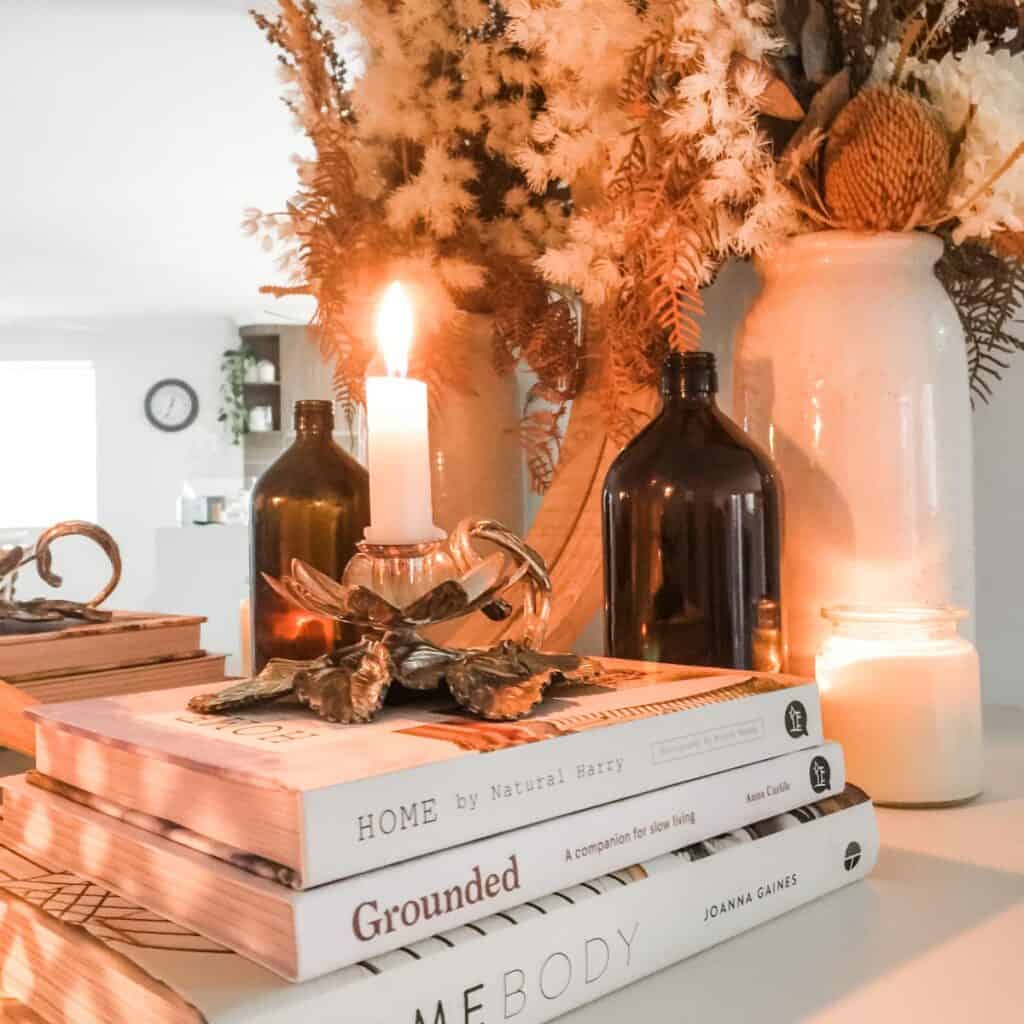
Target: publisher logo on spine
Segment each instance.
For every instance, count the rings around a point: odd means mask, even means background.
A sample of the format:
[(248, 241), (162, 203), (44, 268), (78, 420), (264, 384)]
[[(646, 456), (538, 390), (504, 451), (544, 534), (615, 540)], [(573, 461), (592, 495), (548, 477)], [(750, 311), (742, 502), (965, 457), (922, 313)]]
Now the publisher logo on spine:
[(787, 706), (785, 712), (785, 727), (791, 738), (808, 737), (808, 716), (804, 704), (798, 700), (793, 700)]
[(813, 791), (817, 794), (824, 793), (831, 785), (831, 766), (825, 757), (818, 755), (811, 760), (809, 772), (810, 782)]
[(860, 844), (855, 841), (851, 841), (846, 847), (844, 854), (844, 867), (847, 872), (852, 871), (860, 863), (862, 851)]

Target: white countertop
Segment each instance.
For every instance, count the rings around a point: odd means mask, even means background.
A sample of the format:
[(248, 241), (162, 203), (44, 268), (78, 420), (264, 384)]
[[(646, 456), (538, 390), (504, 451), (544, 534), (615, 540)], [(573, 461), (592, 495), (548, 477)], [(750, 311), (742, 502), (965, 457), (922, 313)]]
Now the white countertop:
[(1024, 1021), (1024, 708), (986, 707), (986, 781), (983, 796), (965, 807), (929, 811), (878, 810), (883, 845), (878, 865), (868, 880), (831, 895), (559, 1019), (566, 1024), (713, 1024), (717, 1022), (771, 1024), (809, 1021), (833, 1024), (988, 1022)]

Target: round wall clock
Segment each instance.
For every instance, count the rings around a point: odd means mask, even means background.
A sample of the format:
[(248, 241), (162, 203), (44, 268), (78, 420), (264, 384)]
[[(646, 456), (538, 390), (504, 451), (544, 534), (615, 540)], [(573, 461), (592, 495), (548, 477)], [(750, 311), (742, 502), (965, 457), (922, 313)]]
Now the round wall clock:
[(164, 379), (153, 385), (146, 394), (144, 402), (145, 415), (152, 425), (161, 430), (171, 432), (183, 430), (192, 424), (197, 417), (199, 405), (198, 397), (194, 389), (187, 383), (179, 379)]

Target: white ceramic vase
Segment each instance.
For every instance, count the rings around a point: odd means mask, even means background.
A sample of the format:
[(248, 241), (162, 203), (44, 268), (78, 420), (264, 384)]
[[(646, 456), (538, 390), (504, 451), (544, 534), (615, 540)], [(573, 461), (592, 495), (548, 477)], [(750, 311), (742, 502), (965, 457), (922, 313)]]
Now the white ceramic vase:
[(517, 533), (524, 533), (523, 457), (519, 438), (520, 404), (515, 373), (498, 374), (493, 361), (493, 320), (487, 316), (471, 315), (464, 328), (467, 346), (468, 387), (445, 386), (431, 403), (430, 430), (432, 490), (435, 523), (449, 531), (461, 520), (470, 515), (498, 520)]
[(971, 417), (964, 338), (957, 312), (932, 271), (943, 249), (939, 239), (922, 233), (874, 234), (825, 232), (793, 238), (758, 266), (764, 284), (742, 327), (734, 358), (734, 415), (772, 454), (780, 473), (784, 496), (783, 605), (791, 672), (813, 676), (815, 655), (827, 632), (822, 606), (841, 604), (956, 604), (974, 611), (973, 477)]

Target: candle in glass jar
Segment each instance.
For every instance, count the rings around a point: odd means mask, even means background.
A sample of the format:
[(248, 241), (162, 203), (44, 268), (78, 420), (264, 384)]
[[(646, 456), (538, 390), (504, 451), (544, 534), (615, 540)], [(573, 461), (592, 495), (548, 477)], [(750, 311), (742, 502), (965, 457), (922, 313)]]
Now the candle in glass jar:
[(368, 457), (370, 492), (370, 525), (365, 532), (366, 541), (375, 544), (416, 544), (436, 539), (443, 534), (433, 524), (428, 423), (427, 388), (425, 382), (407, 377), (409, 351), (414, 331), (413, 309), (407, 294), (399, 282), (393, 282), (384, 293), (376, 314), (376, 336), (386, 367), (386, 375), (370, 375), (366, 382)]
[(843, 744), (848, 777), (878, 803), (897, 805), (937, 805), (965, 801), (980, 792), (982, 763), (979, 664), (975, 648), (957, 633), (957, 622), (966, 615), (960, 609), (917, 606), (837, 606), (823, 611), (833, 628), (818, 655), (816, 665), (826, 737)]

